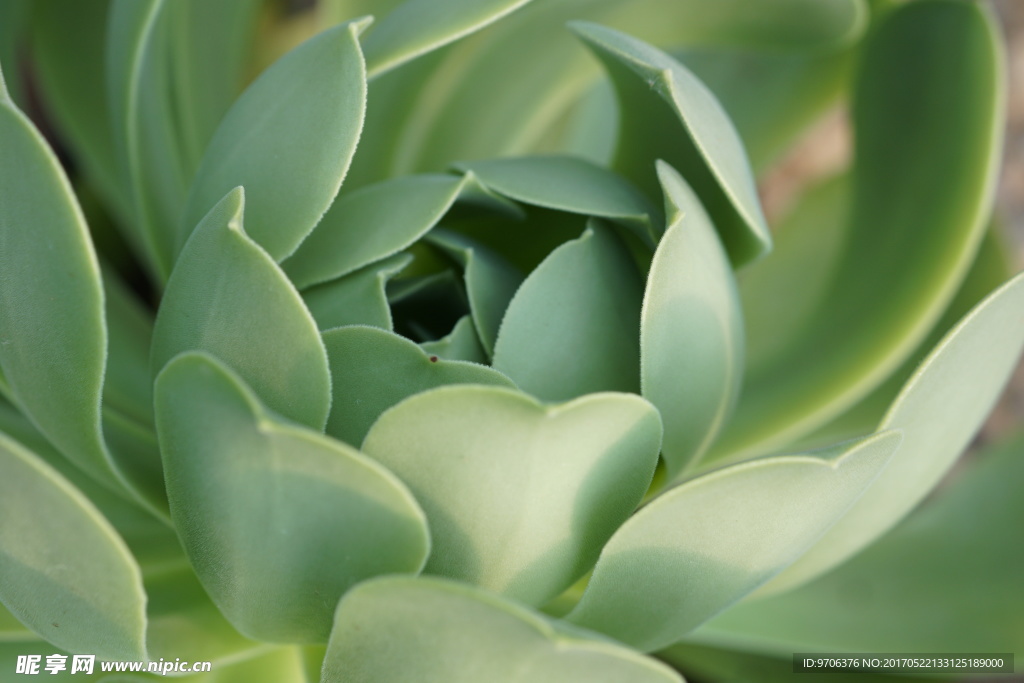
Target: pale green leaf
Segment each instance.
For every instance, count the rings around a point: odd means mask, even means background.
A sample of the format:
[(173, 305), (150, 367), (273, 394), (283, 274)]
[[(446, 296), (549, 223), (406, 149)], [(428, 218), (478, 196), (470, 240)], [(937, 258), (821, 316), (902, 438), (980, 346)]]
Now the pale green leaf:
[(223, 195), (238, 185), (246, 188), (252, 207), (249, 233), (277, 261), (292, 253), (320, 220), (333, 201), (345, 175), (362, 128), (366, 96), (365, 67), (357, 37), (368, 21), (359, 19), (324, 32), (286, 54), (251, 84), (225, 115), (208, 146), (190, 190), (177, 244), (180, 249), (198, 222)]
[(676, 170), (659, 161), (658, 170), (665, 196), (668, 227), (658, 246), (648, 276), (640, 327), (642, 395), (658, 408), (665, 422), (665, 439), (662, 452), (668, 478), (672, 479), (701, 457), (720, 430), (735, 404), (743, 374), (744, 332), (737, 290), (731, 266), (710, 220), (696, 196)]
[(221, 200), (201, 222), (181, 254), (167, 286), (156, 321), (151, 359), (153, 376), (177, 353), (190, 350), (204, 350), (219, 358), (242, 376), (268, 406), (282, 415), (320, 430), (325, 424), (330, 404), (330, 379), (326, 354), (315, 322), (298, 293), (270, 256), (248, 236), (242, 224), (245, 198), (240, 187)]
[(934, 349), (905, 385), (878, 428), (903, 430), (905, 441), (884, 472), (843, 519), (830, 529), (811, 551), (769, 585), (764, 592), (783, 590), (798, 585), (842, 562), (890, 529), (930, 493), (966, 448), (987, 417), (1014, 370), (1024, 345), (1024, 273), (997, 290), (965, 317)]
[(328, 434), (356, 447), (360, 445), (372, 425), (383, 412), (408, 397), (429, 389), (454, 383), (489, 384), (513, 387), (512, 381), (492, 368), (468, 362), (443, 360), (429, 355), (412, 341), (378, 328), (359, 326), (349, 326), (328, 331), (323, 334), (323, 340), (328, 352), (333, 383), (334, 398), (326, 429)]
[(997, 28), (982, 4), (925, 0), (900, 6), (885, 15), (864, 48), (854, 92), (855, 163), (852, 174), (851, 204), (841, 255), (816, 308), (791, 342), (773, 353), (776, 362), (748, 375), (735, 416), (711, 458), (737, 458), (780, 446), (828, 421), (874, 389), (911, 354), (942, 315), (970, 267), (987, 223), (998, 168), (1004, 112), (1004, 67)]
[(1024, 477), (1024, 441), (1019, 435), (995, 449), (983, 451), (951, 485), (877, 543), (832, 572), (792, 592), (741, 605), (703, 627), (694, 637), (729, 644), (742, 643), (787, 653), (795, 650), (939, 652), (1024, 652), (1024, 587), (1020, 580), (1020, 568), (1024, 562), (1024, 546), (1019, 542), (1024, 500), (1019, 491)]
[(680, 640), (685, 634), (766, 582), (806, 551), (853, 503), (883, 469), (902, 439), (898, 432), (888, 432), (814, 453), (757, 459), (712, 472), (689, 481), (661, 495), (626, 522), (605, 546), (581, 601), (567, 619), (573, 623), (602, 632), (645, 651), (656, 650)]
[(471, 317), (467, 314), (458, 320), (450, 333), (439, 340), (421, 343), (420, 346), (427, 354), (450, 360), (459, 360), (485, 364), (489, 361), (487, 353), (483, 347)]
[(420, 683), (477, 683), (484, 680), (494, 683), (682, 683), (682, 678), (665, 665), (598, 636), (578, 630), (570, 631), (537, 613), (483, 591), (452, 582), (424, 578), (412, 579), (395, 577), (368, 582), (349, 593), (339, 605), (323, 671), (322, 683), (369, 683), (409, 681)]
[(610, 220), (626, 226), (651, 245), (660, 229), (653, 224), (660, 219), (655, 208), (639, 191), (623, 178), (608, 170), (583, 159), (569, 156), (530, 156), (505, 158), (456, 164), (460, 170), (473, 172), (486, 186), (512, 199), (528, 204)]
[(0, 147), (4, 150), (0, 168), (0, 322), (0, 373), (16, 404), (50, 440), (77, 465), (104, 482), (113, 482), (114, 474), (105, 449), (100, 423), (100, 401), (105, 368), (107, 336), (103, 310), (104, 303), (99, 267), (82, 213), (60, 164), (32, 123), (10, 102), (0, 76)]
[(404, 63), (485, 27), (530, 2), (529, 0), (411, 0), (406, 1), (393, 9), (369, 34), (366, 40), (367, 75), (372, 78), (397, 67)]
[[(571, 27), (595, 52), (604, 64), (616, 86), (620, 103), (621, 130), (614, 168), (653, 195), (658, 187), (654, 160), (662, 159), (674, 166), (687, 178), (702, 199), (718, 230), (733, 262), (741, 265), (770, 251), (771, 239), (760, 205), (751, 169), (739, 135), (721, 105), (707, 87), (680, 63), (665, 53), (641, 41), (609, 28), (585, 22), (574, 22)], [(665, 140), (665, 119), (676, 117), (679, 121), (672, 143)]]
[(459, 234), (442, 230), (436, 230), (427, 235), (427, 240), (457, 262), (462, 269), (469, 307), (479, 340), (488, 354), (492, 353), (501, 323), (510, 302), (524, 279), (522, 273), (499, 254)]
[(15, 442), (0, 435), (0, 521), (0, 573), (5, 578), (0, 585), (0, 600), (28, 627), (58, 647), (114, 659), (146, 659), (144, 640), (146, 597), (139, 568), (121, 538), (84, 495), (40, 459)]
[(413, 259), (412, 254), (400, 253), (337, 279), (307, 289), (302, 295), (306, 305), (316, 321), (319, 329), (324, 330), (347, 325), (368, 325), (393, 330), (392, 316), (386, 292), (387, 283), (409, 265)]
[(566, 589), (591, 567), (605, 542), (636, 508), (651, 482), (661, 441), (661, 424), (656, 409), (639, 397), (627, 394), (593, 394), (562, 405), (546, 406), (526, 395), (506, 388), (454, 386), (419, 394), (390, 409), (371, 427), (362, 450), (388, 467), (408, 485), (425, 510), (432, 531), (433, 551), (424, 571), (472, 583), (527, 604), (542, 605)]
[(158, 378), (155, 389), (157, 426), (164, 458), (171, 514), (191, 562), (205, 588), (225, 616), (242, 634), (265, 641), (320, 642), (327, 640), (335, 603), (350, 586), (377, 574), (420, 571), (430, 543), (422, 512), (404, 486), (390, 473), (354, 449), (305, 428), (281, 420), (267, 410), (237, 376), (207, 354), (189, 352), (170, 362)]
[(529, 275), (512, 300), (502, 322), (494, 353), (494, 367), (508, 375), (525, 391), (545, 400), (565, 400), (596, 391), (637, 391), (639, 387), (639, 325), (643, 286), (641, 277), (625, 246), (607, 226), (592, 220), (582, 236), (557, 248)]

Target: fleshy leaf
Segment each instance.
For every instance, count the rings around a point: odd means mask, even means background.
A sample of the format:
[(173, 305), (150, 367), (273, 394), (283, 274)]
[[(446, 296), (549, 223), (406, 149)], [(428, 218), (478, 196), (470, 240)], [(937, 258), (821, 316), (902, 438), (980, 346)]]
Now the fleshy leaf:
[(170, 362), (158, 378), (155, 391), (157, 426), (164, 459), (172, 517), (190, 560), (207, 592), (231, 623), (244, 635), (260, 640), (302, 642), (326, 641), (336, 600), (352, 585), (378, 574), (420, 571), (430, 544), (423, 515), (412, 496), (394, 476), (356, 450), (309, 430), (281, 420), (264, 408), (239, 378), (206, 353), (187, 353)]
[(467, 315), (459, 319), (449, 334), (438, 340), (420, 343), (420, 347), (428, 354), (451, 360), (460, 360), (484, 364), (488, 362), (487, 354), (482, 345), (471, 317)]
[(656, 238), (654, 220), (661, 220), (656, 211), (643, 194), (623, 178), (608, 170), (583, 159), (569, 156), (523, 156), (456, 164), (460, 170), (473, 172), (488, 187), (510, 198), (527, 204), (600, 218), (619, 223), (631, 229), (649, 244)]
[(1024, 591), (1020, 579), (1020, 568), (1024, 562), (1024, 546), (1018, 542), (1024, 503), (1019, 487), (1024, 477), (1024, 438), (1019, 436), (979, 455), (952, 484), (877, 543), (832, 572), (792, 592), (737, 606), (693, 635), (698, 639), (726, 643), (758, 643), (758, 647), (790, 653), (794, 650), (940, 652), (1021, 652), (1024, 648)]
[(664, 190), (669, 225), (658, 246), (648, 276), (640, 327), (642, 395), (658, 408), (665, 422), (665, 438), (662, 453), (670, 480), (702, 456), (720, 430), (735, 403), (743, 373), (744, 339), (739, 300), (732, 269), (712, 224), (696, 196), (675, 170), (659, 161), (658, 171)]
[(525, 391), (547, 401), (565, 400), (599, 391), (637, 391), (639, 387), (639, 324), (643, 287), (640, 275), (625, 246), (608, 227), (592, 220), (582, 236), (557, 248), (529, 275), (512, 300), (502, 322), (494, 353), (494, 367), (508, 375)]
[(424, 571), (472, 583), (527, 604), (542, 605), (570, 586), (591, 567), (606, 540), (639, 504), (653, 476), (661, 439), (661, 423), (656, 410), (639, 396), (624, 394), (593, 394), (562, 405), (546, 406), (519, 392), (499, 387), (453, 386), (415, 395), (386, 412), (371, 428), (362, 448), (407, 483), (426, 513), (432, 531), (433, 551)]
[(26, 625), (59, 648), (95, 654), (101, 658), (142, 660), (146, 658), (144, 640), (146, 599), (140, 569), (121, 538), (85, 496), (39, 458), (14, 441), (0, 435), (0, 464), (5, 475), (0, 479), (0, 565), (0, 600)]
[(339, 604), (323, 670), (322, 683), (376, 683), (380, 681), (417, 681), (421, 683), (476, 683), (484, 679), (495, 683), (620, 683), (682, 683), (682, 677), (664, 665), (596, 635), (575, 629), (571, 631), (539, 614), (478, 589), (439, 579), (394, 577), (369, 581), (350, 592)]
[(765, 589), (766, 593), (796, 586), (837, 565), (889, 530), (931, 492), (960, 456), (983, 423), (1012, 374), (1024, 346), (1024, 272), (981, 302), (942, 340), (905, 385), (881, 423), (879, 429), (902, 429), (906, 440), (883, 473), (843, 519), (825, 534), (815, 547)]
[[(655, 171), (655, 159), (664, 159), (684, 175), (702, 199), (733, 262), (741, 265), (770, 251), (771, 239), (760, 205), (750, 165), (738, 133), (720, 104), (707, 87), (679, 62), (656, 48), (617, 31), (591, 23), (575, 22), (570, 26), (595, 52), (607, 68), (619, 94), (621, 131), (614, 168), (652, 195), (658, 191), (658, 181)], [(673, 129), (664, 123), (670, 118), (677, 118), (681, 129), (673, 144), (665, 142), (664, 131)]]
[(998, 31), (983, 5), (933, 0), (904, 4), (885, 14), (864, 47), (855, 84), (853, 110), (855, 147), (850, 214), (839, 261), (810, 320), (787, 346), (774, 353), (775, 362), (747, 376), (735, 416), (710, 457), (737, 459), (784, 445), (828, 421), (874, 389), (911, 354), (942, 315), (970, 267), (987, 224), (1000, 156), (1005, 81)]
[(167, 286), (156, 321), (151, 361), (153, 376), (177, 353), (190, 350), (208, 351), (240, 374), (270, 408), (286, 417), (320, 430), (326, 422), (330, 404), (330, 379), (326, 354), (315, 322), (298, 293), (271, 257), (248, 236), (242, 225), (245, 195), (238, 187), (218, 203), (200, 223), (181, 255)]
[(179, 250), (197, 223), (223, 195), (236, 186), (245, 186), (251, 207), (248, 233), (278, 262), (292, 253), (319, 222), (340, 188), (362, 129), (366, 96), (365, 66), (357, 37), (368, 21), (359, 19), (321, 33), (284, 56), (251, 84), (226, 114), (210, 142), (190, 190), (178, 243)]
[(488, 353), (492, 353), (502, 319), (514, 295), (523, 281), (522, 273), (503, 259), (501, 255), (459, 234), (436, 229), (426, 239), (458, 263), (463, 270), (466, 293), (471, 313), (480, 341)]
[(496, 21), (530, 2), (529, 0), (406, 0), (385, 17), (368, 36), (365, 42), (368, 76), (372, 78), (395, 68), (406, 62), (476, 31)]
[(567, 618), (570, 622), (602, 632), (644, 651), (656, 650), (680, 640), (685, 634), (766, 582), (806, 551), (854, 502), (888, 462), (901, 440), (899, 432), (887, 432), (811, 454), (762, 458), (724, 468), (689, 481), (661, 495), (626, 522), (605, 546), (581, 601)]
[(337, 278), (391, 255), (411, 245), (440, 221), (460, 196), (465, 193), (474, 194), (482, 191), (474, 177), (436, 174), (423, 174), (392, 179), (363, 188), (339, 198), (324, 217), (319, 226), (292, 256), (282, 264), (291, 279), (301, 289)]
[(114, 486), (115, 477), (104, 445), (100, 419), (101, 394), (106, 360), (107, 331), (104, 320), (104, 300), (99, 268), (84, 218), (61, 166), (33, 124), (11, 103), (0, 75), (0, 149), (4, 149), (0, 167), (0, 323), (0, 375), (21, 411), (71, 460), (98, 479)]
[(509, 379), (494, 369), (474, 363), (444, 360), (427, 354), (413, 342), (385, 330), (361, 326), (350, 326), (327, 331), (322, 336), (328, 352), (333, 382), (334, 399), (326, 430), (328, 434), (356, 447), (360, 445), (372, 425), (384, 411), (414, 394), (441, 386), (454, 383), (485, 384), (515, 387)]
[(306, 304), (321, 330), (326, 330), (347, 325), (368, 325), (393, 330), (393, 322), (386, 291), (387, 282), (408, 266), (413, 259), (409, 253), (400, 253), (335, 280), (311, 287), (301, 294)]

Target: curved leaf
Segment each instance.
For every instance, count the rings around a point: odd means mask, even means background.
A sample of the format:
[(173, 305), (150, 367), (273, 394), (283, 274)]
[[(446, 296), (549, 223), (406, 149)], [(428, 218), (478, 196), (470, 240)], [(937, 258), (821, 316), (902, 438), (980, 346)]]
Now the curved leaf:
[(104, 659), (146, 659), (144, 640), (146, 599), (140, 569), (120, 537), (90, 502), (59, 474), (17, 443), (0, 435), (0, 544), (0, 600), (19, 620), (55, 646), (78, 652), (93, 653)]
[(634, 683), (682, 683), (682, 678), (666, 666), (594, 634), (568, 629), (534, 612), (480, 590), (452, 582), (430, 579), (385, 578), (366, 583), (353, 590), (339, 604), (323, 670), (322, 683), (363, 683), (414, 680), (424, 683), (475, 683), (483, 679), (498, 683), (608, 683), (626, 681)]
[(251, 84), (225, 115), (208, 146), (190, 190), (178, 242), (179, 250), (197, 223), (223, 195), (236, 186), (245, 186), (252, 207), (249, 234), (278, 262), (293, 252), (319, 221), (333, 201), (345, 175), (362, 128), (366, 96), (365, 67), (357, 38), (368, 20), (357, 20), (323, 32), (287, 54)]
[(166, 288), (155, 325), (151, 362), (153, 376), (177, 353), (192, 350), (205, 350), (225, 362), (246, 380), (269, 407), (286, 417), (320, 430), (326, 422), (330, 404), (330, 379), (327, 357), (315, 322), (298, 293), (270, 256), (249, 238), (242, 225), (245, 195), (238, 187), (219, 202), (201, 222), (180, 257)]
[(362, 448), (405, 481), (423, 506), (431, 527), (434, 549), (424, 571), (470, 582), (527, 604), (542, 605), (570, 586), (593, 564), (603, 544), (638, 505), (652, 480), (661, 438), (661, 424), (656, 410), (639, 396), (621, 394), (594, 394), (563, 405), (545, 406), (517, 391), (495, 387), (458, 386), (441, 388), (409, 398), (388, 411), (372, 426)]
[(114, 408), (120, 413), (145, 425), (152, 425), (152, 385), (149, 367), (149, 350), (151, 346), (154, 322), (152, 313), (143, 306), (117, 275), (107, 270), (103, 272), (105, 315), (109, 338), (108, 357), (103, 389), (103, 403), (105, 409)]
[(466, 292), (471, 314), (480, 340), (488, 354), (492, 353), (502, 319), (510, 302), (524, 279), (522, 273), (499, 254), (459, 234), (436, 229), (426, 239), (456, 261), (463, 271)]
[(942, 340), (905, 385), (881, 423), (879, 429), (901, 429), (906, 436), (902, 447), (883, 473), (843, 519), (830, 529), (811, 551), (768, 586), (764, 592), (783, 590), (798, 585), (842, 562), (889, 530), (931, 492), (959, 457), (984, 422), (1009, 379), (1024, 348), (1024, 272), (981, 302)]
[(504, 158), (456, 164), (457, 169), (474, 173), (486, 186), (510, 198), (527, 204), (600, 218), (619, 223), (632, 230), (651, 246), (656, 238), (654, 222), (660, 219), (655, 209), (639, 191), (624, 179), (614, 173), (583, 159), (569, 156), (529, 156)]
[(489, 384), (513, 387), (511, 380), (491, 368), (473, 363), (443, 360), (429, 355), (413, 342), (387, 331), (371, 327), (352, 326), (330, 330), (322, 335), (328, 352), (333, 383), (334, 398), (326, 430), (328, 434), (356, 447), (360, 445), (372, 425), (383, 412), (408, 397), (423, 391), (448, 384)]
[(235, 375), (205, 353), (179, 355), (160, 373), (155, 388), (157, 425), (165, 465), (172, 518), (203, 586), (226, 617), (242, 634), (265, 641), (319, 642), (327, 639), (336, 600), (352, 585), (377, 574), (420, 571), (430, 546), (423, 516), (412, 496), (394, 476), (355, 450), (319, 434), (277, 419)]
[(513, 379), (523, 390), (544, 400), (557, 401), (599, 391), (637, 391), (639, 387), (639, 327), (642, 290), (640, 275), (625, 246), (607, 226), (591, 220), (582, 236), (557, 248), (529, 275), (508, 306), (495, 346), (493, 366)]
[(792, 651), (1017, 652), (1024, 650), (1024, 589), (1020, 581), (1024, 547), (1019, 541), (1024, 505), (1019, 486), (1024, 479), (1024, 440), (1019, 436), (979, 455), (950, 486), (877, 543), (832, 572), (792, 592), (740, 605), (706, 625), (694, 637), (728, 643), (739, 639), (766, 649)]
[(747, 376), (736, 414), (711, 458), (736, 458), (778, 447), (826, 422), (872, 390), (902, 363), (933, 327), (961, 283), (973, 259), (987, 223), (1000, 155), (1005, 85), (997, 30), (982, 4), (927, 0), (903, 5), (886, 14), (864, 48), (856, 83), (853, 117), (856, 143), (851, 206), (842, 255), (809, 325), (762, 370)]
[(669, 226), (657, 247), (648, 277), (640, 325), (642, 395), (658, 408), (665, 422), (665, 439), (662, 450), (667, 476), (670, 480), (702, 456), (728, 417), (738, 395), (743, 370), (744, 332), (736, 284), (728, 258), (703, 207), (677, 171), (659, 161), (658, 172), (664, 189)]
[(313, 287), (302, 293), (303, 300), (322, 331), (347, 325), (368, 325), (393, 330), (392, 316), (386, 292), (387, 283), (414, 261), (410, 253), (399, 253), (340, 278)]
[[(687, 178), (703, 201), (733, 262), (741, 265), (770, 251), (771, 239), (760, 205), (751, 169), (741, 141), (731, 121), (715, 97), (700, 80), (675, 59), (648, 44), (614, 30), (586, 22), (573, 22), (571, 26), (603, 62), (617, 89), (620, 104), (621, 132), (614, 167), (652, 195), (658, 191), (655, 159), (663, 159), (679, 170)], [(664, 120), (677, 117), (683, 130), (673, 144), (665, 140), (664, 131), (673, 129)]]
[(419, 56), (436, 49), (487, 26), (530, 2), (531, 0), (413, 0), (406, 0), (387, 15), (369, 34), (365, 42), (368, 78), (373, 78)]
[(0, 77), (0, 147), (5, 151), (0, 166), (0, 311), (0, 372), (14, 401), (54, 445), (85, 471), (112, 485), (115, 478), (104, 444), (100, 423), (100, 406), (106, 356), (107, 334), (103, 312), (104, 300), (99, 268), (84, 218), (60, 164), (34, 126), (11, 102)]
[(581, 601), (566, 620), (602, 632), (647, 652), (678, 642), (689, 631), (757, 588), (796, 559), (854, 503), (889, 460), (901, 441), (899, 432), (887, 432), (815, 453), (758, 459), (725, 468), (689, 481), (661, 495), (626, 522), (605, 546)]
[(458, 360), (484, 364), (488, 362), (487, 354), (479, 338), (471, 317), (467, 314), (458, 320), (450, 333), (439, 340), (421, 343), (420, 346), (427, 354), (450, 360)]

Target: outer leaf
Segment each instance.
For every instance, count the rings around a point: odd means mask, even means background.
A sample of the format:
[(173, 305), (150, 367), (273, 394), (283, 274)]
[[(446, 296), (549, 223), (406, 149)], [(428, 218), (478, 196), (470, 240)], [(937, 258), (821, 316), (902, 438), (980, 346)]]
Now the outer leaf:
[(661, 438), (661, 424), (656, 410), (638, 396), (618, 394), (591, 395), (566, 404), (547, 407), (521, 393), (500, 387), (445, 387), (409, 398), (384, 414), (369, 431), (362, 448), (405, 481), (426, 510), (435, 546), (425, 571), (473, 583), (531, 605), (543, 605), (571, 585), (592, 565), (606, 540), (633, 511), (645, 493), (653, 475)]
[(902, 440), (898, 432), (887, 432), (812, 454), (763, 458), (728, 467), (692, 480), (660, 496), (626, 522), (605, 546), (582, 600), (566, 619), (574, 623), (603, 632), (642, 650), (656, 650), (679, 640), (689, 631), (760, 586), (807, 550), (816, 539), (845, 513), (886, 464)]
[(383, 573), (419, 571), (427, 555), (429, 543), (422, 513), (407, 490), (393, 475), (352, 449), (311, 431), (276, 419), (238, 378), (209, 355), (192, 353), (179, 356), (158, 376), (156, 388), (157, 426), (164, 458), (172, 517), (194, 568), (214, 602), (240, 632), (259, 640), (312, 642), (327, 640), (335, 602), (348, 588), (362, 580)]
[(322, 683), (367, 683), (381, 681), (417, 681), (423, 683), (475, 683), (484, 679), (496, 683), (608, 683), (626, 681), (637, 683), (683, 682), (680, 676), (662, 664), (592, 634), (576, 631), (569, 632), (540, 615), (482, 591), (451, 582), (429, 579), (386, 578), (369, 582), (353, 590), (339, 605), (323, 671)]
[(854, 108), (856, 147), (851, 214), (841, 261), (809, 325), (765, 370), (749, 375), (734, 419), (712, 457), (738, 457), (779, 446), (825, 422), (868, 393), (903, 362), (938, 320), (969, 268), (986, 227), (998, 165), (1003, 113), (1003, 66), (997, 29), (981, 5), (947, 0), (928, 0), (903, 5), (887, 14), (866, 45), (856, 85)]
[(0, 74), (0, 149), (4, 149), (0, 172), (0, 374), (19, 407), (59, 449), (83, 469), (104, 482), (112, 482), (115, 478), (104, 446), (100, 423), (100, 401), (105, 365), (107, 337), (103, 311), (103, 294), (98, 265), (81, 211), (59, 163), (35, 127), (10, 101)]
[(537, 206), (606, 219), (620, 223), (634, 231), (650, 245), (656, 238), (654, 222), (660, 220), (655, 209), (638, 190), (622, 178), (604, 168), (582, 159), (568, 156), (532, 156), (502, 158), (484, 161), (456, 164), (460, 170), (473, 172), (488, 187), (512, 199)]
[(524, 279), (520, 271), (503, 259), (501, 255), (456, 233), (438, 230), (431, 233), (427, 239), (462, 266), (469, 307), (480, 340), (488, 354), (492, 353), (502, 319), (510, 302)]
[(366, 41), (367, 69), (369, 78), (377, 76), (425, 53), (429, 52), (485, 27), (530, 2), (529, 0), (429, 0), (406, 0), (383, 19), (369, 35)]
[(428, 354), (451, 360), (460, 360), (484, 364), (488, 362), (487, 354), (483, 347), (472, 321), (471, 317), (467, 315), (459, 319), (450, 333), (441, 339), (434, 341), (421, 343), (420, 347)]
[(884, 472), (843, 519), (824, 536), (813, 549), (765, 590), (781, 590), (802, 583), (836, 565), (863, 548), (891, 528), (932, 491), (970, 442), (988, 415), (1013, 371), (1024, 345), (1024, 276), (1023, 272), (991, 295), (971, 312), (942, 340), (907, 383), (880, 424), (880, 429), (902, 429), (905, 434), (904, 444)]
[(144, 640), (146, 598), (138, 565), (118, 535), (89, 501), (59, 474), (17, 443), (0, 435), (0, 461), (4, 474), (0, 481), (0, 595), (4, 605), (28, 627), (58, 647), (112, 659), (146, 659)]
[[(622, 130), (614, 167), (653, 195), (658, 188), (654, 162), (663, 159), (681, 171), (703, 200), (734, 263), (742, 264), (761, 256), (771, 248), (771, 239), (758, 199), (751, 169), (738, 133), (713, 94), (685, 67), (668, 55), (647, 44), (619, 32), (594, 24), (575, 22), (571, 27), (595, 52), (607, 68), (619, 94)], [(675, 143), (667, 145), (662, 132), (671, 128), (661, 125), (667, 117), (678, 117), (683, 129)]]
[(831, 573), (791, 593), (741, 605), (713, 621), (695, 635), (701, 639), (750, 643), (762, 648), (792, 652), (796, 649), (827, 650), (933, 652), (1024, 652), (1024, 596), (1019, 573), (1024, 559), (1024, 544), (1020, 543), (1020, 519), (1024, 517), (1024, 499), (1019, 494), (1024, 475), (1024, 439), (1018, 436), (990, 452), (984, 452), (948, 488), (878, 542)]
[(330, 404), (330, 379), (326, 354), (315, 323), (295, 289), (269, 255), (249, 238), (241, 225), (245, 195), (239, 187), (221, 200), (202, 221), (179, 258), (162, 300), (155, 327), (151, 366), (154, 376), (174, 355), (187, 350), (204, 350), (220, 358), (242, 376), (270, 408), (287, 417), (320, 430), (326, 422)]
[(712, 224), (699, 201), (677, 172), (668, 165), (659, 163), (659, 175), (664, 189), (669, 225), (657, 248), (648, 277), (640, 326), (642, 394), (658, 408), (666, 424), (662, 453), (670, 479), (701, 457), (728, 417), (738, 395), (743, 369), (744, 339), (739, 299), (731, 267)]
[(509, 305), (495, 345), (494, 367), (506, 373), (524, 390), (544, 400), (557, 401), (603, 390), (636, 391), (639, 387), (639, 340), (636, 332), (639, 326), (642, 285), (640, 276), (625, 247), (608, 227), (593, 220), (582, 236), (555, 249), (525, 281)]
[(231, 188), (244, 185), (252, 205), (249, 233), (277, 261), (291, 254), (319, 221), (332, 202), (344, 178), (362, 128), (366, 97), (365, 67), (357, 39), (368, 20), (358, 20), (328, 30), (293, 50), (262, 74), (233, 105), (214, 134), (190, 190), (178, 243), (179, 249), (202, 216)]
[(331, 208), (318, 227), (293, 256), (283, 263), (283, 267), (295, 284), (301, 289), (337, 278), (391, 255), (411, 245), (440, 221), (462, 193), (480, 193), (479, 183), (471, 175), (461, 178), (449, 175), (431, 174), (396, 178), (367, 187), (340, 198)]
[(303, 298), (321, 331), (346, 325), (368, 325), (393, 330), (392, 316), (386, 293), (387, 282), (407, 267), (414, 260), (410, 253), (399, 253), (335, 280), (314, 286), (303, 293)]
[(323, 339), (329, 355), (335, 395), (327, 427), (327, 433), (356, 447), (360, 445), (372, 425), (383, 412), (408, 397), (423, 391), (448, 384), (465, 383), (515, 387), (511, 380), (491, 368), (473, 363), (442, 360), (435, 356), (430, 356), (413, 342), (384, 330), (370, 327), (350, 326), (324, 332)]

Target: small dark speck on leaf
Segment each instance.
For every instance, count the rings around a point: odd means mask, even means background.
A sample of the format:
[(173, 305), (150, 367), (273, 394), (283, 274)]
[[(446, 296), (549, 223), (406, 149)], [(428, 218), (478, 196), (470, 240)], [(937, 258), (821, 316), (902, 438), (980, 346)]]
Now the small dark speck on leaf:
[(435, 363), (438, 361), (438, 357), (436, 356), (430, 356), (430, 362)]
[(55, 628), (59, 628), (59, 624), (56, 622), (51, 622), (53, 627)]

